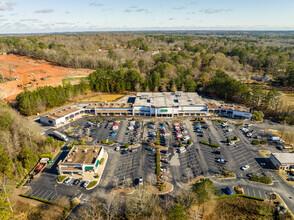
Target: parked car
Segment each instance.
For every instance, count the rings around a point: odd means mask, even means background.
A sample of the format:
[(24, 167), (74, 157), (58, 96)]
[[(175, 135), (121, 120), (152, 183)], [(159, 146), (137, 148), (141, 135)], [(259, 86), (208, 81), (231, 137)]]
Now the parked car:
[(247, 173), (246, 176), (250, 178), (253, 176), (253, 173)]
[(80, 184), (81, 180), (79, 179), (75, 179), (73, 183), (73, 185), (77, 185)]
[(164, 150), (159, 151), (164, 154), (168, 154), (168, 151)]
[(227, 186), (226, 189), (227, 194), (232, 195), (233, 194), (230, 188)]
[(215, 150), (216, 151), (212, 151), (212, 153), (217, 154), (221, 154), (221, 151)]
[(223, 164), (226, 164), (228, 162), (225, 160), (223, 159), (225, 158), (219, 157), (216, 159), (216, 162)]
[(153, 151), (151, 152), (155, 151), (155, 148), (149, 146), (149, 147), (146, 148), (146, 150)]
[(138, 150), (138, 148), (132, 148), (131, 152), (137, 152)]
[(71, 181), (72, 181), (73, 178), (71, 177), (66, 178), (63, 182), (63, 184), (67, 184)]
[(86, 188), (87, 188), (90, 182), (91, 181), (86, 181), (83, 183), (83, 187)]
[(117, 132), (112, 132), (111, 131), (110, 136), (116, 136), (117, 134)]
[(127, 150), (123, 150), (122, 152), (121, 150), (121, 154), (127, 154), (129, 152)]
[(246, 170), (250, 168), (250, 166), (248, 165), (244, 165), (246, 166), (242, 166), (241, 169), (242, 170)]

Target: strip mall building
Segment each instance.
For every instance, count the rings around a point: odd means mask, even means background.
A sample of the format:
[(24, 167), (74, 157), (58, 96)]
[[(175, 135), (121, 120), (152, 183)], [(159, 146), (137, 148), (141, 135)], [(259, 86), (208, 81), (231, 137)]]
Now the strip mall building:
[(211, 113), (229, 117), (247, 119), (251, 119), (251, 113), (246, 109), (235, 110), (217, 106), (210, 106), (204, 102), (200, 96), (195, 92), (190, 92), (184, 93), (180, 91), (175, 92), (137, 93), (137, 95), (128, 97), (125, 102), (106, 102), (88, 103), (79, 107), (69, 107), (60, 109), (51, 113), (40, 116), (40, 122), (47, 125), (53, 126), (57, 126), (61, 124), (64, 124), (84, 115), (97, 115), (101, 116), (106, 115), (122, 115), (162, 117), (192, 116), (205, 116)]

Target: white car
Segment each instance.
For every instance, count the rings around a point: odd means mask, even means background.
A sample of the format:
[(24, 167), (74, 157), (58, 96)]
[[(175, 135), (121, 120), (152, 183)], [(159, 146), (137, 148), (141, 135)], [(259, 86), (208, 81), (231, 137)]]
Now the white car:
[(86, 188), (87, 188), (88, 184), (89, 186), (90, 181), (86, 181), (83, 183), (83, 187)]
[(115, 150), (115, 151), (119, 151), (120, 149), (120, 147), (116, 147)]
[(65, 179), (63, 183), (66, 184), (67, 184), (74, 178), (70, 177), (66, 179)]
[(236, 144), (235, 143), (235, 142), (232, 141), (227, 144), (231, 146)]
[(248, 165), (244, 165), (246, 166), (242, 166), (241, 169), (242, 170), (246, 170), (250, 168), (250, 166)]
[(190, 137), (188, 136), (186, 136), (182, 138), (184, 139), (182, 140), (186, 141), (190, 139)]
[(231, 129), (227, 129), (226, 132), (231, 132), (233, 130)]
[(138, 184), (141, 185), (143, 185), (143, 177), (140, 177), (138, 180)]

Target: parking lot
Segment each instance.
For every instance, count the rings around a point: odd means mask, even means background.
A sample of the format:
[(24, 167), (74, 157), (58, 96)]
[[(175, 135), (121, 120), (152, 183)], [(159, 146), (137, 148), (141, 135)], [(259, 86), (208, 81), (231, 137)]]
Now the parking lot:
[[(257, 127), (252, 126), (251, 130), (255, 130), (251, 138), (246, 137), (235, 125), (230, 124), (225, 129), (216, 121), (206, 120), (206, 123), (199, 123), (203, 133), (195, 130), (195, 126), (192, 118), (186, 118), (181, 121), (183, 126), (179, 129), (182, 135), (179, 140), (173, 124), (173, 123), (179, 120), (168, 118), (162, 120), (162, 118), (139, 118), (138, 122), (131, 122), (131, 117), (120, 117), (118, 121), (114, 121), (115, 117), (91, 117), (87, 118), (82, 118), (58, 129), (58, 131), (64, 132), (70, 130), (74, 133), (68, 136), (69, 140), (67, 144), (73, 141), (77, 141), (79, 136), (89, 136), (94, 139), (86, 144), (99, 144), (97, 142), (105, 139), (114, 142), (114, 146), (105, 146), (105, 150), (109, 153), (109, 158), (101, 182), (97, 188), (89, 191), (82, 187), (81, 183), (77, 185), (67, 184), (57, 184), (56, 179), (58, 175), (56, 168), (46, 169), (40, 177), (29, 184), (31, 188), (26, 194), (54, 201), (62, 197), (66, 197), (70, 198), (83, 196), (98, 192), (102, 189), (107, 193), (111, 187), (122, 185), (128, 186), (133, 184), (137, 178), (142, 177), (144, 183), (150, 179), (150, 175), (155, 175), (156, 169), (156, 151), (145, 150), (154, 139), (150, 133), (156, 134), (159, 131), (161, 145), (166, 145), (168, 151), (162, 154), (162, 164), (170, 168), (163, 172), (166, 180), (173, 183), (176, 189), (178, 182), (185, 182), (200, 175), (209, 176), (220, 174), (222, 169), (231, 171), (237, 174), (237, 178), (249, 182), (246, 174), (253, 173), (260, 175), (269, 175), (275, 183), (279, 181), (276, 174), (271, 169), (267, 161), (259, 156), (257, 151), (257, 147), (250, 144), (253, 139), (258, 138), (267, 139), (271, 136)], [(244, 186), (245, 194), (256, 196), (265, 197), (267, 191), (263, 191), (257, 188)], [(236, 135), (240, 140), (230, 147), (226, 142), (227, 138), (233, 139)], [(125, 144), (140, 144), (136, 150), (124, 149)], [(221, 145), (219, 149), (199, 143), (202, 141)], [(229, 163), (223, 164), (215, 161), (220, 157)], [(170, 165), (170, 160), (174, 159), (178, 160), (178, 165)], [(249, 169), (243, 172), (240, 168), (245, 165), (250, 165)], [(62, 152), (60, 159), (65, 158), (67, 150)], [(180, 151), (179, 143), (183, 143), (184, 150)], [(51, 134), (55, 129), (50, 129), (46, 134)], [(187, 143), (190, 138), (192, 142), (191, 146)], [(154, 128), (149, 126), (150, 122), (154, 124)], [(275, 146), (270, 141), (269, 146)], [(164, 125), (164, 132), (160, 127)], [(112, 131), (117, 134), (111, 135)], [(116, 122), (118, 126), (114, 128)], [(230, 132), (225, 131), (230, 128)], [(119, 150), (114, 150), (118, 147)]]
[[(258, 175), (261, 176), (265, 175), (265, 173), (260, 164), (257, 162), (260, 157), (255, 153), (253, 151), (248, 145), (249, 144), (244, 142), (243, 138), (240, 133), (235, 130), (238, 129), (238, 128), (231, 124), (225, 127), (224, 127), (218, 122), (213, 122), (214, 126), (218, 132), (224, 143), (224, 147), (230, 152), (232, 156), (231, 160), (233, 160), (235, 165), (234, 167), (235, 167), (234, 171), (237, 175), (241, 177), (245, 177), (247, 173), (253, 173)], [(234, 137), (238, 137), (240, 141), (236, 141), (233, 145), (228, 145), (225, 141), (229, 138), (233, 141)], [(241, 167), (246, 165), (250, 166), (249, 167), (246, 171), (241, 171)]]

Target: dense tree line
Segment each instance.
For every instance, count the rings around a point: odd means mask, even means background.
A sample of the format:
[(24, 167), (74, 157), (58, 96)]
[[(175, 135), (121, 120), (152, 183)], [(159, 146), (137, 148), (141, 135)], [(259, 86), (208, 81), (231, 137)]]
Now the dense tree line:
[[(293, 34), (289, 33), (235, 32), (230, 32), (226, 37), (226, 32), (215, 32), (208, 35), (209, 32), (192, 32), (188, 34), (183, 33), (179, 34), (174, 33), (162, 34), (93, 34), (28, 36), (16, 37), (6, 37), (0, 38), (0, 51), (3, 52), (23, 55), (55, 62), (61, 65), (76, 68), (88, 68), (92, 69), (103, 68), (112, 68), (117, 69), (121, 68), (134, 69), (140, 72), (143, 77), (147, 77), (151, 70), (157, 65), (158, 59), (163, 63), (167, 62), (174, 66), (180, 66), (183, 68), (191, 70), (194, 74), (198, 75), (204, 71), (208, 73), (213, 73), (216, 68), (220, 68), (232, 75), (237, 79), (247, 80), (254, 74), (260, 75), (265, 73), (271, 75), (275, 80), (279, 80), (284, 86), (294, 86), (288, 81), (291, 80), (286, 70), (293, 61), (294, 48), (291, 42), (294, 39)], [(180, 68), (176, 67), (175, 74), (179, 74)], [(158, 52), (162, 55), (154, 55), (154, 52)], [(133, 65), (128, 65), (131, 61)], [(141, 65), (143, 61), (146, 65)]]
[(66, 86), (62, 86), (54, 87), (50, 86), (40, 87), (33, 91), (27, 91), (20, 93), (17, 97), (17, 107), (20, 112), (25, 115), (32, 115), (54, 107), (63, 105), (73, 97), (81, 94), (85, 94), (89, 87), (88, 83), (86, 81), (82, 80), (80, 84), (76, 85), (67, 84)]

